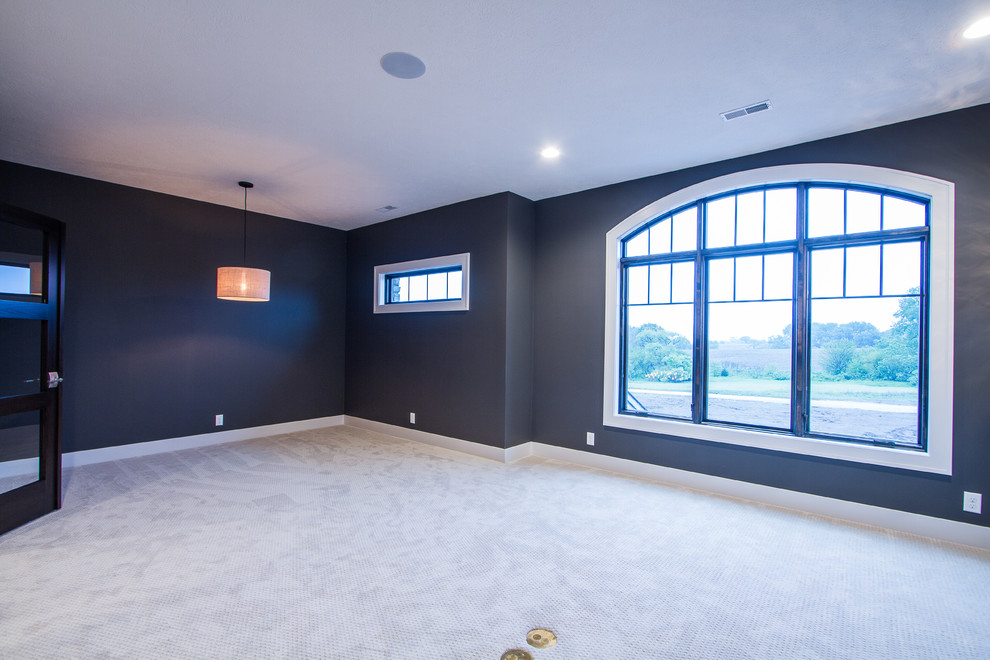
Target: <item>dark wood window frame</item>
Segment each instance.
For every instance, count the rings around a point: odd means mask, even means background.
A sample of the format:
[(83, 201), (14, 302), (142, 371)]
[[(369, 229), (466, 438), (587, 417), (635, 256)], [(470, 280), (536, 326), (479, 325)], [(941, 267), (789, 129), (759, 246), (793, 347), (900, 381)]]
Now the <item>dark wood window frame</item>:
[[(927, 348), (929, 309), (927, 305), (930, 255), (930, 200), (920, 196), (878, 186), (809, 181), (743, 187), (692, 201), (645, 222), (621, 241), (619, 311), (619, 413), (628, 416), (668, 419), (696, 424), (725, 426), (818, 439), (927, 451), (928, 371)], [(920, 327), (917, 442), (912, 443), (815, 433), (809, 427), (811, 368), (811, 297), (809, 288), (811, 256), (814, 250), (888, 244), (900, 242), (920, 242), (922, 250), (919, 299), (921, 312)], [(707, 412), (708, 392), (708, 266), (713, 259), (773, 254), (793, 253), (793, 265), (791, 375), (791, 423), (789, 429), (709, 419)], [(626, 332), (629, 288), (628, 269), (639, 266), (687, 262), (695, 264), (694, 337), (692, 349), (691, 419), (659, 415), (629, 405)], [(797, 192), (795, 240), (705, 248), (708, 204), (728, 196), (793, 187)], [(925, 205), (925, 225), (919, 227), (808, 237), (808, 192), (815, 187), (874, 193)], [(697, 208), (697, 236), (694, 250), (632, 256), (626, 256), (626, 247), (653, 227), (693, 207)], [(847, 230), (847, 212), (843, 212), (843, 231)], [(880, 297), (885, 297), (881, 279)]]

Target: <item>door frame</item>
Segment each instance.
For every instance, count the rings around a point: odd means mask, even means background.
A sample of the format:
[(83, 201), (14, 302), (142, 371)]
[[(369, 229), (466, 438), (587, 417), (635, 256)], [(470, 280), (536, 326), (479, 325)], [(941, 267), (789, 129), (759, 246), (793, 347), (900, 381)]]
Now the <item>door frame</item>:
[(61, 387), (49, 385), (48, 372), (62, 373), (62, 349), (61, 342), (63, 318), (65, 224), (57, 220), (19, 208), (0, 204), (0, 218), (3, 222), (39, 229), (44, 233), (44, 254), (46, 267), (43, 273), (42, 297), (13, 294), (0, 294), (0, 317), (42, 320), (42, 348), (38, 376), (41, 380), (41, 391), (29, 394), (0, 397), (0, 416), (35, 411), (40, 413), (40, 450), (39, 480), (0, 494), (0, 534), (15, 528), (61, 507), (61, 436), (62, 424)]

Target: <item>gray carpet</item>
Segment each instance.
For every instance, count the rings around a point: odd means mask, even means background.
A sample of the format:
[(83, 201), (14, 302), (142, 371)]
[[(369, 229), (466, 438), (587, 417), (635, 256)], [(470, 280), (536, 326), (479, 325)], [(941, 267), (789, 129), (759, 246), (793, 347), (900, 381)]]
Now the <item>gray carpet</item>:
[[(536, 660), (632, 658), (989, 658), (990, 649), (990, 553), (748, 504), (536, 458), (506, 465), (344, 426), (78, 468), (66, 472), (64, 509), (0, 538), (0, 658), (409, 658), (497, 659), (508, 648), (527, 648)], [(554, 630), (560, 641), (551, 649), (528, 648), (524, 636), (534, 626)]]

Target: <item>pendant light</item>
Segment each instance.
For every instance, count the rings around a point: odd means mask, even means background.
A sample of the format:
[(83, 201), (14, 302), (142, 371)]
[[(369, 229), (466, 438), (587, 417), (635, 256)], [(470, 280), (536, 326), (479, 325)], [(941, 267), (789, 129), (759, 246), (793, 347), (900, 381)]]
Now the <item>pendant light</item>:
[(219, 267), (217, 273), (217, 298), (225, 300), (256, 302), (268, 302), (270, 295), (270, 271), (262, 269), (246, 267), (247, 219), (247, 189), (254, 187), (251, 182), (241, 181), (237, 184), (244, 189), (243, 263), (241, 267)]

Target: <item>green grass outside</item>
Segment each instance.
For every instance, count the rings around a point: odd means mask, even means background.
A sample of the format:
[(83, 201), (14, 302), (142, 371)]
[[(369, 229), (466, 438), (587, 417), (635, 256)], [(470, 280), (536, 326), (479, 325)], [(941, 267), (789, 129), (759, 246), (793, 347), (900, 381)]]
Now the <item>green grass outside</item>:
[[(917, 402), (917, 392), (916, 387), (903, 383), (864, 381), (849, 380), (832, 382), (812, 382), (812, 394), (814, 398), (828, 400), (847, 400), (910, 405)], [(785, 380), (780, 381), (733, 376), (710, 378), (709, 387), (711, 392), (721, 394), (757, 396), (785, 398), (790, 398), (790, 382)], [(688, 392), (691, 388), (690, 383), (663, 383), (652, 381), (629, 381), (629, 389)]]

